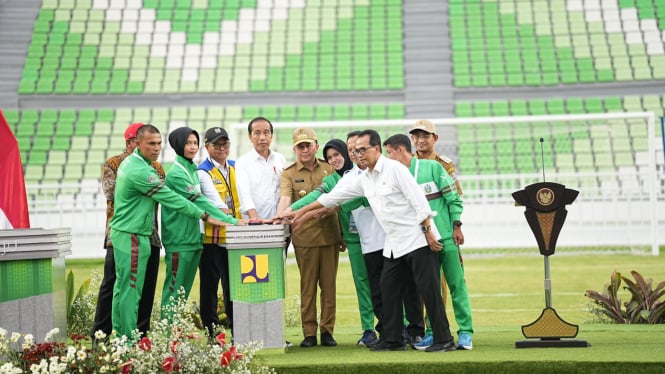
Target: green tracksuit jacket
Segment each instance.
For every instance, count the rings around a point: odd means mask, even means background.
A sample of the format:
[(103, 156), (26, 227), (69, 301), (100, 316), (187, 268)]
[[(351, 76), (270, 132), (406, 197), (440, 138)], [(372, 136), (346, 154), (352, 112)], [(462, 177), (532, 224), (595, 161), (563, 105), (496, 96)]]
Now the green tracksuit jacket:
[(153, 217), (156, 202), (162, 203), (163, 207), (175, 210), (186, 216), (198, 218), (203, 214), (204, 210), (190, 203), (184, 198), (176, 194), (163, 183), (151, 165), (151, 161), (141, 155), (137, 149), (123, 161), (118, 169), (114, 199), (115, 203), (115, 212), (110, 225), (113, 230), (141, 235), (151, 236), (153, 228)]
[(110, 224), (111, 228), (111, 239), (114, 244), (114, 253), (116, 269), (116, 280), (113, 293), (112, 319), (113, 329), (120, 335), (132, 336), (133, 330), (137, 328), (138, 306), (142, 293), (147, 263), (151, 253), (150, 238), (153, 228), (154, 211), (156, 202), (179, 212), (184, 216), (198, 219), (204, 211), (167, 187), (159, 178), (149, 159), (143, 157), (137, 149), (121, 163), (118, 169), (115, 190), (115, 212)]
[(442, 250), (439, 254), (440, 264), (451, 294), (454, 314), (459, 328), (458, 333), (464, 333), (473, 334), (471, 309), (468, 291), (465, 281), (462, 259), (459, 248), (452, 239), (453, 229), (453, 221), (459, 220), (463, 209), (462, 201), (457, 192), (455, 182), (439, 163), (433, 160), (419, 159), (413, 157), (409, 169), (426, 195), (441, 193), (441, 197), (429, 200), (430, 208), (438, 214), (432, 218), (441, 236)]
[[(203, 235), (201, 231), (199, 219), (184, 216), (176, 210), (163, 206), (161, 215), (162, 239), (166, 254), (165, 256), (166, 270), (161, 303), (162, 318), (168, 318), (172, 316), (171, 298), (177, 298), (180, 288), (184, 289), (184, 297), (188, 299), (199, 263), (203, 247)], [(235, 225), (239, 221), (231, 216), (227, 215), (209, 201), (200, 191), (200, 182), (197, 172), (197, 165), (180, 155), (176, 155), (176, 160), (166, 177), (165, 182), (166, 186), (207, 212), (216, 219)]]
[[(183, 157), (176, 155), (176, 159), (174, 164), (167, 174), (165, 181), (166, 186), (191, 202), (201, 209), (208, 212), (214, 218), (234, 225), (239, 221), (235, 218), (225, 214), (205, 197), (200, 190), (200, 182), (197, 172), (197, 165)], [(200, 219), (183, 216), (178, 210), (163, 206), (161, 216), (162, 240), (166, 253), (199, 250), (203, 248), (203, 239), (200, 229)]]

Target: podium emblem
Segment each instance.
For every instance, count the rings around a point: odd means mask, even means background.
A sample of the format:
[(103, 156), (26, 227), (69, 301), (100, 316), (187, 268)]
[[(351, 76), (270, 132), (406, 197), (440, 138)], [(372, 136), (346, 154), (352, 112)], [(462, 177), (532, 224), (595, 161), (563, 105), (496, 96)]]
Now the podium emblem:
[(551, 189), (547, 188), (541, 188), (537, 193), (537, 200), (541, 205), (546, 206), (551, 205), (554, 200), (554, 193)]
[(269, 282), (269, 256), (265, 254), (260, 254), (256, 255), (245, 255), (241, 256), (241, 281), (243, 284), (252, 283), (265, 283)]

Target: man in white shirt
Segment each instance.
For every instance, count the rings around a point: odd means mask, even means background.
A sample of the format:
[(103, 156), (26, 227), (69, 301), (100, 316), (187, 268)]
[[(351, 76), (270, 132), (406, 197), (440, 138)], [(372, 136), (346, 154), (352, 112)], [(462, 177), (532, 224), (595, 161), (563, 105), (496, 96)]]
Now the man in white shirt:
[[(383, 263), (382, 251), (385, 240), (385, 233), (367, 203), (350, 212), (360, 240), (361, 256), (355, 256), (350, 248), (348, 257), (351, 264), (361, 317), (361, 323), (365, 324), (363, 318), (366, 308), (376, 317), (377, 322), (374, 330), (365, 330), (362, 337), (356, 344), (369, 347), (378, 342), (376, 334), (383, 332), (383, 317), (380, 284), (380, 276)], [(347, 148), (350, 160), (354, 163), (354, 167), (345, 174), (339, 183), (346, 183), (360, 177), (366, 168), (365, 164), (360, 166), (354, 153), (356, 140), (361, 131), (353, 131), (347, 134)]]
[(403, 321), (402, 304), (402, 291), (405, 277), (412, 277), (431, 317), (434, 343), (424, 351), (429, 352), (455, 351), (455, 346), (441, 298), (439, 264), (438, 252), (443, 248), (439, 242), (440, 236), (430, 218), (433, 214), (426, 199), (414, 178), (404, 166), (381, 155), (381, 138), (375, 130), (364, 130), (358, 137), (354, 151), (359, 162), (367, 165), (368, 170), (351, 183), (338, 184), (329, 194), (324, 194), (315, 202), (293, 213), (296, 220), (308, 211), (324, 206), (329, 208), (356, 197), (365, 196), (387, 236), (383, 250), (384, 264), (380, 280), (382, 295), (384, 318), (384, 331), (380, 342), (369, 349), (373, 351), (387, 351), (406, 350), (406, 346), (402, 340)]
[[(378, 322), (375, 328), (379, 335), (383, 330), (383, 308), (380, 284), (380, 278), (383, 267), (383, 249), (386, 235), (370, 206), (362, 206), (351, 212), (356, 224), (360, 238), (363, 257), (367, 273), (373, 310)], [(404, 315), (408, 324), (404, 330), (404, 339), (413, 346), (421, 340), (425, 331), (422, 303), (417, 292), (411, 292), (416, 285), (411, 282), (411, 287), (405, 289), (403, 295)], [(355, 164), (354, 168), (344, 175), (340, 183), (347, 183), (359, 177), (367, 169), (367, 165), (358, 161), (358, 157), (354, 155), (357, 139), (361, 131), (352, 131), (347, 136), (347, 145), (350, 157)], [(369, 343), (365, 342), (366, 347), (370, 347), (379, 341), (370, 339)]]
[(279, 185), (281, 173), (286, 164), (286, 160), (284, 156), (270, 149), (273, 133), (273, 125), (269, 120), (263, 117), (257, 117), (250, 121), (248, 127), (249, 139), (255, 148), (236, 160), (237, 184), (243, 218), (254, 219), (271, 219), (276, 215), (276, 211), (279, 200)]

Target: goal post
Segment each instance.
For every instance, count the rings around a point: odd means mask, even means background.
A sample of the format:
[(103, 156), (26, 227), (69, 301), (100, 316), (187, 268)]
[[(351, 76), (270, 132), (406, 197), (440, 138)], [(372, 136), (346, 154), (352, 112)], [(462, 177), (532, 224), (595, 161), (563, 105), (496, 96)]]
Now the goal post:
[[(656, 155), (663, 151), (654, 114), (650, 112), (617, 112), (597, 114), (451, 118), (429, 119), (436, 125), (439, 136), (436, 151), (453, 159), (458, 169), (458, 176), (463, 188), (466, 248), (532, 248), (536, 243), (523, 216), (523, 210), (514, 206), (511, 193), (533, 183), (545, 180), (559, 183), (580, 191), (580, 197), (568, 208), (569, 214), (559, 239), (559, 247), (602, 247), (626, 249), (634, 253), (660, 254), (658, 244), (665, 242), (665, 230), (659, 230), (665, 220), (665, 177), (663, 173), (663, 158)], [(407, 133), (416, 119), (401, 120), (305, 122), (275, 122), (272, 149), (283, 154), (289, 161), (294, 159), (291, 134), (295, 128), (306, 126), (316, 130), (321, 147), (332, 138), (346, 139), (346, 134), (352, 130), (376, 129), (383, 140), (396, 133)], [(246, 123), (229, 126), (232, 142), (231, 158), (235, 158), (251, 149)]]

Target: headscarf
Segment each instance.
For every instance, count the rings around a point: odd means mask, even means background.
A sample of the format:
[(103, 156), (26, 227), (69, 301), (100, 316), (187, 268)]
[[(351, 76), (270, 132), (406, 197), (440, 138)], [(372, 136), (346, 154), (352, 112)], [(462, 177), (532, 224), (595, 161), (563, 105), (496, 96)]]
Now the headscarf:
[[(174, 130), (169, 134), (168, 139), (170, 145), (179, 156), (185, 158), (184, 153), (184, 148), (187, 142), (187, 140), (190, 134), (195, 134), (198, 143), (200, 139), (198, 132), (191, 128), (187, 127), (181, 127)], [(188, 160), (192, 161), (192, 160), (187, 158)]]
[(349, 157), (348, 150), (347, 146), (345, 142), (339, 139), (332, 139), (326, 143), (323, 149), (323, 155), (327, 160), (327, 150), (331, 148), (335, 149), (341, 154), (344, 159), (344, 164), (341, 169), (335, 171), (342, 177), (345, 173), (353, 168), (353, 164)]

